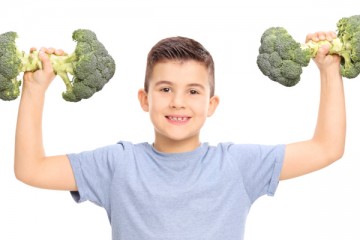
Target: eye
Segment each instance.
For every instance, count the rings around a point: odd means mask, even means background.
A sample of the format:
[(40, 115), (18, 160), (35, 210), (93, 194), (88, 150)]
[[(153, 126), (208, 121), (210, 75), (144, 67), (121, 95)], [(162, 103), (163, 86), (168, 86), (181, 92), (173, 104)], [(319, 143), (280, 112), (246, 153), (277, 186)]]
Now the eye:
[(171, 89), (166, 87), (162, 88), (159, 90), (162, 92), (168, 93), (166, 92), (171, 92)]
[(192, 95), (198, 94), (200, 93), (196, 90), (192, 89), (188, 92)]

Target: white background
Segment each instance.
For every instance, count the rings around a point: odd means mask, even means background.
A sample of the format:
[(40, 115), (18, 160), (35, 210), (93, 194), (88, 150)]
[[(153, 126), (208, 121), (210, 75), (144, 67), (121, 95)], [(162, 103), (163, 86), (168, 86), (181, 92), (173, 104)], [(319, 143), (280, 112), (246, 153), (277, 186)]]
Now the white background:
[[(72, 31), (79, 28), (93, 29), (117, 62), (117, 72), (105, 88), (90, 99), (76, 103), (65, 102), (60, 96), (65, 87), (60, 78), (56, 78), (48, 90), (44, 113), (43, 129), (46, 154), (51, 155), (87, 150), (124, 140), (135, 142), (152, 141), (153, 132), (149, 117), (140, 109), (137, 99), (137, 90), (142, 87), (147, 53), (158, 40), (171, 36), (184, 36), (194, 38), (203, 44), (213, 55), (216, 67), (216, 90), (221, 99), (221, 103), (215, 115), (209, 119), (203, 130), (202, 140), (215, 144), (221, 141), (232, 141), (238, 143), (261, 143), (266, 144), (289, 143), (308, 139), (312, 136), (316, 121), (319, 96), (319, 73), (313, 61), (304, 71), (301, 82), (293, 88), (286, 88), (265, 78), (258, 69), (256, 63), (261, 33), (270, 26), (283, 26), (300, 42), (304, 41), (307, 33), (323, 30), (336, 30), (336, 23), (342, 17), (360, 14), (358, 1), (340, 1), (336, 4), (325, 1), (294, 1), (275, 0), (271, 1), (207, 0), (187, 0), (175, 1), (157, 0), (147, 1), (133, 0), (129, 1), (85, 0), (37, 1), (15, 0), (2, 7), (0, 18), (0, 32), (15, 31), (19, 34), (18, 47), (26, 52), (31, 47), (50, 47), (61, 48), (70, 54), (76, 46), (71, 37)], [(274, 198), (266, 197), (260, 198), (254, 205), (248, 217), (246, 240), (274, 239), (281, 240), (360, 240), (360, 234), (360, 174), (359, 124), (360, 78), (344, 79), (346, 95), (348, 121), (346, 151), (342, 159), (325, 169), (296, 179), (281, 182)], [(43, 190), (26, 186), (15, 179), (13, 169), (14, 136), (19, 99), (11, 102), (0, 101), (0, 240), (14, 240), (111, 239), (111, 229), (105, 211), (91, 203), (75, 204), (67, 192)]]

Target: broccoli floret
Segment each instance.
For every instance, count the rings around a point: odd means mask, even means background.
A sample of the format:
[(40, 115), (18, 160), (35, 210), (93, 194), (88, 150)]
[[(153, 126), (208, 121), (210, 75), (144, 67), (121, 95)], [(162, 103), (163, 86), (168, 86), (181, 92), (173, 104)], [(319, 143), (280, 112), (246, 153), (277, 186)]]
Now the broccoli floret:
[[(75, 50), (72, 54), (63, 56), (49, 55), (55, 73), (61, 77), (65, 84), (67, 90), (62, 93), (62, 97), (67, 101), (74, 102), (89, 98), (95, 93), (101, 90), (104, 86), (113, 76), (115, 72), (115, 62), (102, 43), (98, 41), (95, 33), (89, 30), (83, 29), (74, 30), (72, 37), (77, 43)], [(43, 68), (37, 51), (27, 54), (19, 50), (16, 46), (17, 33), (13, 32), (8, 32), (0, 35), (0, 99), (7, 100), (14, 100), (19, 96), (20, 92), (19, 88), (21, 84), (21, 80), (17, 80), (18, 75), (22, 72), (29, 71), (34, 71)]]
[(257, 58), (257, 64), (262, 73), (267, 76), (272, 80), (288, 87), (296, 85), (300, 81), (300, 77), (302, 73), (302, 67), (308, 66), (310, 59), (316, 56), (318, 50), (322, 45), (327, 44), (330, 46), (329, 54), (337, 54), (341, 56), (341, 76), (348, 78), (356, 78), (360, 73), (360, 15), (355, 15), (350, 17), (340, 19), (337, 24), (337, 38), (332, 41), (322, 41), (316, 42), (310, 41), (305, 44), (301, 44), (295, 41), (285, 28), (281, 27), (273, 27), (269, 28), (262, 34), (261, 41), (261, 45), (259, 49), (259, 54)]

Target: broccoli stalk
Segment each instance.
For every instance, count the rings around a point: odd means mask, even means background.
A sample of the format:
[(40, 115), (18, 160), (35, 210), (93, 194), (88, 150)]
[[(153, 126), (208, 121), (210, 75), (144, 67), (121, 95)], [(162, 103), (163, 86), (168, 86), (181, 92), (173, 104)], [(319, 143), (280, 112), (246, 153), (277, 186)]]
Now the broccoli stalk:
[(272, 80), (288, 87), (296, 85), (300, 80), (300, 76), (302, 73), (302, 67), (308, 66), (311, 58), (315, 57), (319, 48), (325, 44), (330, 45), (329, 54), (336, 54), (341, 56), (341, 76), (348, 78), (356, 78), (360, 73), (360, 15), (356, 15), (348, 18), (343, 18), (338, 21), (337, 25), (338, 31), (337, 38), (330, 41), (322, 41), (316, 42), (310, 41), (305, 44), (301, 44), (295, 41), (285, 28), (279, 27), (271, 27), (264, 32), (261, 38), (261, 45), (259, 49), (259, 54), (257, 58), (257, 64), (262, 73), (267, 76)]
[(330, 47), (329, 50), (329, 54), (338, 54), (343, 52), (344, 46), (342, 42), (341, 42), (339, 38), (335, 38), (337, 39), (333, 39), (331, 42), (326, 40), (315, 42), (311, 40), (304, 44), (301, 44), (301, 49), (304, 51), (310, 50), (311, 53), (311, 57), (315, 57), (320, 47), (324, 45), (328, 45)]
[[(72, 82), (69, 77), (68, 74), (74, 75), (73, 64), (77, 59), (75, 54), (68, 55), (64, 56), (59, 56), (52, 54), (48, 54), (49, 58), (53, 68), (55, 74), (59, 75), (62, 79), (66, 87), (66, 92), (72, 92), (73, 88), (71, 82)], [(33, 72), (39, 69), (42, 69), (42, 65), (41, 61), (38, 56), (39, 51), (34, 51), (29, 54), (26, 54), (23, 52), (18, 55), (21, 61), (21, 67), (20, 72), (24, 72), (28, 71)]]
[[(51, 54), (49, 57), (55, 73), (60, 76), (65, 84), (66, 88), (62, 95), (66, 101), (75, 102), (89, 98), (96, 92), (101, 90), (104, 86), (113, 76), (115, 72), (115, 63), (113, 59), (108, 53), (103, 44), (98, 41), (95, 34), (89, 30), (80, 29), (73, 32), (73, 40), (77, 42), (76, 50), (71, 55), (59, 56)], [(21, 81), (16, 78), (22, 72), (31, 71), (35, 71), (43, 67), (36, 51), (27, 54), (17, 49), (15, 42), (17, 35), (15, 32), (9, 32), (0, 35), (0, 98), (4, 100), (13, 100), (19, 97)], [(69, 73), (73, 77), (69, 78)]]

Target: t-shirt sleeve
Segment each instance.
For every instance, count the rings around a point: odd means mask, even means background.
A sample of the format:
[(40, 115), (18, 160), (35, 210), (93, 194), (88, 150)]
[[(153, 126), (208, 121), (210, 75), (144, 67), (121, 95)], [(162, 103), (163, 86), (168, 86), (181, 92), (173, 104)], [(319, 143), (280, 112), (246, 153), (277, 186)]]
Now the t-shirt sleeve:
[(109, 204), (109, 201), (112, 178), (117, 165), (119, 161), (124, 153), (124, 148), (122, 144), (116, 144), (103, 147), (90, 151), (86, 151), (79, 153), (72, 153), (67, 155), (70, 161), (73, 171), (78, 190), (70, 193), (76, 202), (90, 201), (100, 206), (105, 207)]
[(242, 179), (244, 185), (251, 201), (253, 202), (261, 196), (266, 194), (270, 196), (274, 195), (279, 182), (281, 170), (283, 165), (285, 149), (285, 145), (264, 145), (248, 144), (243, 145), (229, 144), (228, 150), (236, 161), (236, 165), (238, 165)]

